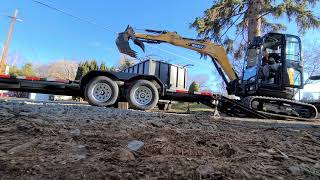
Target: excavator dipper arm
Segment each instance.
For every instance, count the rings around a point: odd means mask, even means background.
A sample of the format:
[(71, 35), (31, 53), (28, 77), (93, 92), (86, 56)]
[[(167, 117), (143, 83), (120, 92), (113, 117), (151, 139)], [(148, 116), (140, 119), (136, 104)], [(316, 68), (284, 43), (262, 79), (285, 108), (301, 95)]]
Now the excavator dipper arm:
[[(124, 32), (120, 33), (116, 41), (116, 43), (120, 52), (128, 55), (132, 57), (136, 57), (136, 52), (131, 49), (128, 42), (130, 39), (134, 41), (133, 42), (144, 50), (145, 48), (143, 43), (167, 43), (184, 48), (193, 50), (203, 55), (210, 56), (214, 62), (219, 72), (228, 85), (229, 81), (234, 81), (238, 79), (238, 76), (233, 68), (231, 63), (227, 56), (225, 49), (221, 46), (214, 43), (209, 40), (202, 40), (186, 38), (182, 37), (175, 32), (161, 31), (150, 30), (146, 30), (147, 34), (143, 34), (135, 33), (132, 27), (128, 26)], [(219, 70), (218, 63), (223, 71)]]

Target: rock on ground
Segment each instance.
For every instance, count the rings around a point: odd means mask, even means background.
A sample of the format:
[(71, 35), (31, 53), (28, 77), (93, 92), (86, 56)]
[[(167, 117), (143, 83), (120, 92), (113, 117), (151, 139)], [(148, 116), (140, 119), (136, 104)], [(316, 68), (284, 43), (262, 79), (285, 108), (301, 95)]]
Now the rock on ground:
[(157, 178), (170, 179), (320, 179), (320, 135), (319, 137), (320, 127), (318, 122), (291, 122), (268, 120), (229, 118), (213, 118), (211, 114), (182, 115), (124, 110), (88, 106), (75, 104), (65, 105), (50, 103), (14, 103), (9, 101), (0, 103), (0, 179), (153, 179)]

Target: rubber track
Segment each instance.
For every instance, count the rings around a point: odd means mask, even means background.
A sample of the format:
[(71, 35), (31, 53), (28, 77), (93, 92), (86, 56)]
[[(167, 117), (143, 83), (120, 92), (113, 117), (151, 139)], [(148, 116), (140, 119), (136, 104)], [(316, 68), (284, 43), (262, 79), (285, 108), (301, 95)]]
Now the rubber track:
[[(249, 117), (263, 119), (270, 119), (273, 117), (269, 115), (262, 113), (258, 111), (245, 106), (241, 103), (239, 101), (227, 98), (228, 97), (221, 96), (219, 101), (218, 110), (232, 116), (236, 115), (236, 116), (240, 117), (244, 115), (246, 115), (246, 117)], [(228, 109), (232, 109), (231, 111)]]
[(315, 110), (316, 114), (315, 117), (310, 118), (306, 118), (296, 117), (284, 115), (277, 114), (261, 111), (257, 111), (263, 114), (271, 116), (276, 119), (298, 120), (303, 121), (308, 121), (315, 120), (316, 117), (317, 119), (318, 113), (317, 109), (314, 105), (298, 101), (285, 99), (281, 98), (277, 98), (261, 96), (250, 96), (243, 99), (242, 100), (243, 104), (251, 109), (252, 109), (251, 104), (252, 100), (256, 98), (261, 99), (265, 99), (269, 100), (280, 101), (284, 102), (291, 103), (299, 104), (303, 106), (307, 106), (311, 107)]

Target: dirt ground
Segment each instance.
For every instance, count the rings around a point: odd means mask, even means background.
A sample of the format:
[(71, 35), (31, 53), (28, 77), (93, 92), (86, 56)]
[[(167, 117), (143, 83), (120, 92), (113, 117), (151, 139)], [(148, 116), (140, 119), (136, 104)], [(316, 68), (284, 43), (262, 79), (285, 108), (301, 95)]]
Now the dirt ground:
[(320, 179), (320, 122), (309, 123), (227, 118), (213, 118), (210, 113), (191, 115), (178, 115), (170, 114), (120, 110), (112, 108), (102, 108), (73, 104), (67, 105), (34, 103), (0, 102), (0, 179)]

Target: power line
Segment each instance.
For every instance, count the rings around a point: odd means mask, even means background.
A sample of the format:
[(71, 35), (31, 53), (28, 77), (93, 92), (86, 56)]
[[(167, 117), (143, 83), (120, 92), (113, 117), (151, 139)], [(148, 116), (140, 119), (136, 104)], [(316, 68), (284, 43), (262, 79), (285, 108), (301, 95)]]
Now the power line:
[[(184, 55), (182, 55), (190, 59), (196, 58), (194, 56), (190, 54), (190, 52), (185, 53), (187, 52), (183, 52)], [(166, 46), (166, 50), (173, 52), (177, 52), (175, 48), (172, 48), (172, 46), (168, 46), (167, 48)]]
[[(53, 6), (46, 3), (42, 2), (38, 0), (30, 0), (33, 2), (48, 8), (55, 11), (59, 12), (65, 15), (73, 18), (80, 21), (93, 25), (100, 28), (104, 30), (110, 31), (111, 32), (116, 34), (118, 33), (114, 31), (109, 27), (111, 26), (103, 26), (97, 23), (84, 18), (82, 18), (78, 16), (72, 14), (66, 11)], [(192, 62), (200, 64), (205, 65), (205, 64), (194, 60), (179, 54), (172, 52), (168, 50), (163, 49), (150, 44), (146, 44), (151, 47), (159, 50), (164, 52), (178, 57), (183, 58)]]
[(146, 45), (159, 50), (167, 53), (178, 57), (183, 58), (190, 61), (194, 63), (197, 63), (203, 65), (207, 65), (201, 62), (197, 61), (194, 60), (179, 54), (166, 50), (155, 46), (150, 44), (146, 44)]
[(91, 21), (87, 19), (82, 18), (78, 16), (77, 16), (65, 11), (66, 10), (59, 9), (53, 6), (43, 2), (36, 0), (30, 0), (33, 1), (35, 3), (39, 4), (50, 9), (61, 13), (67, 16), (71, 17), (80, 21), (85, 22), (89, 24), (93, 25), (102, 29), (115, 33), (117, 33), (110, 29), (110, 27), (104, 26), (101, 25), (95, 22)]

